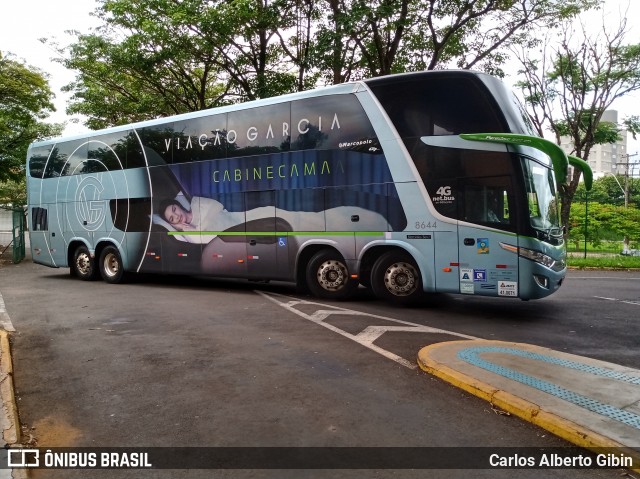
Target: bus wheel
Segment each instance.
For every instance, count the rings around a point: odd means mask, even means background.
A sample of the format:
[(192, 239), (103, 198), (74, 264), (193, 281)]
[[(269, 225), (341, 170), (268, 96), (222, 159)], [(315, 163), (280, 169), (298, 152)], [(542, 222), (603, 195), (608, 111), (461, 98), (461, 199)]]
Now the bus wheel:
[(95, 261), (92, 257), (87, 247), (81, 244), (74, 252), (73, 263), (71, 267), (73, 276), (85, 281), (91, 281), (97, 279), (97, 271), (95, 265)]
[(373, 266), (371, 276), (371, 283), (373, 291), (380, 298), (398, 304), (410, 304), (414, 302), (422, 296), (422, 284), (419, 270), (412, 258), (407, 254), (394, 251), (389, 251), (380, 257)]
[(344, 299), (350, 296), (355, 290), (358, 284), (356, 280), (351, 280), (349, 273), (343, 258), (337, 252), (330, 250), (321, 250), (312, 257), (307, 266), (306, 275), (306, 279), (307, 285), (312, 294), (318, 297), (326, 299)]
[(124, 277), (124, 272), (122, 260), (119, 252), (117, 248), (113, 246), (107, 246), (101, 251), (99, 262), (101, 276), (105, 282), (113, 284), (120, 283)]

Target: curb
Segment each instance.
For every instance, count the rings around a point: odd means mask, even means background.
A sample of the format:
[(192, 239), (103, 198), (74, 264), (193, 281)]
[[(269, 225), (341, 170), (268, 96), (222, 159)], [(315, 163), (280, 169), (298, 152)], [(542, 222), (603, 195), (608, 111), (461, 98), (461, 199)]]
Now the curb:
[(4, 443), (10, 446), (18, 444), (20, 431), (19, 426), (19, 419), (14, 392), (13, 375), (13, 367), (10, 348), (9, 333), (4, 330), (0, 330), (0, 394), (2, 402), (3, 414), (1, 421), (3, 425), (3, 439)]
[[(541, 408), (540, 406), (526, 399), (503, 390), (498, 389), (482, 381), (454, 369), (430, 357), (429, 352), (445, 347), (452, 342), (432, 344), (423, 348), (418, 353), (418, 365), (422, 370), (439, 378), (469, 393), (487, 401), (492, 405), (546, 430), (553, 434), (578, 446), (594, 451), (610, 448), (614, 448), (624, 450), (626, 454), (633, 457), (634, 464), (640, 464), (640, 454), (635, 450), (588, 428)], [(640, 472), (640, 468), (633, 467), (633, 471)]]
[[(0, 328), (0, 396), (2, 411), (0, 414), (0, 424), (2, 427), (4, 447), (20, 447), (19, 441), (20, 435), (19, 415), (18, 414), (14, 391), (13, 374), (13, 366), (10, 347), (9, 334), (6, 330)], [(2, 469), (0, 472), (0, 477), (10, 479), (28, 479), (30, 475), (27, 469)]]

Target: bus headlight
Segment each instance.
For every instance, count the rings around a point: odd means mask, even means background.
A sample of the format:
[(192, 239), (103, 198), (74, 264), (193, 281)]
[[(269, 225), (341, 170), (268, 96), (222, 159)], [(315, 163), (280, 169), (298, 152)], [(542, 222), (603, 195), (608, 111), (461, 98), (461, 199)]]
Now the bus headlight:
[(526, 258), (539, 263), (553, 270), (555, 264), (555, 260), (549, 256), (543, 253), (538, 251), (520, 247), (518, 253), (522, 257)]
[(504, 249), (516, 253), (520, 256), (543, 265), (557, 272), (563, 270), (565, 266), (565, 262), (561, 260), (558, 261), (547, 255), (539, 251), (521, 247), (518, 247), (504, 243), (500, 243), (500, 246)]

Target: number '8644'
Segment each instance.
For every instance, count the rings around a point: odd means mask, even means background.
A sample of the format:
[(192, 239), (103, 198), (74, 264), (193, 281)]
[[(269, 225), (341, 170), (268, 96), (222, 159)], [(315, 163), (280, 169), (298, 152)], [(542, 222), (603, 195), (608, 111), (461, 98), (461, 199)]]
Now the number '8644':
[(432, 229), (437, 227), (437, 222), (435, 221), (416, 221), (415, 224), (415, 229), (418, 230)]

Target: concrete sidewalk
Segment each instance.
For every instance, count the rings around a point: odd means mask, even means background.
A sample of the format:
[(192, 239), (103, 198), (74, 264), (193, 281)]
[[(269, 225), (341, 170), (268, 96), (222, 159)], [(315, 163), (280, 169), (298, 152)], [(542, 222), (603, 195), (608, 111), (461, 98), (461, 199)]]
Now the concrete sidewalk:
[(8, 334), (5, 330), (0, 330), (0, 393), (2, 400), (2, 411), (0, 414), (0, 423), (3, 433), (3, 444), (13, 445), (17, 444), (19, 439), (18, 418), (14, 394), (13, 381), (13, 373)]
[[(13, 376), (13, 371), (8, 332), (0, 328), (0, 397), (2, 402), (0, 414), (0, 425), (3, 435), (2, 439), (4, 447), (20, 447), (20, 432), (18, 415), (14, 393)], [(24, 479), (28, 477), (26, 469), (6, 469), (2, 468), (0, 471), (0, 479)], [(7, 456), (2, 454), (3, 461)], [(0, 302), (3, 300), (0, 295)]]
[[(7, 311), (0, 291), (0, 406), (0, 426), (2, 429), (2, 447), (20, 447), (21, 432), (20, 430), (19, 419), (14, 391), (13, 374), (13, 365), (10, 346), (9, 333), (15, 331)], [(26, 469), (8, 469), (0, 468), (0, 479), (23, 479), (28, 477)], [(5, 461), (6, 455), (1, 453), (0, 457)]]
[(489, 402), (494, 406), (539, 426), (577, 445), (588, 449), (613, 448), (626, 455), (633, 457), (633, 470), (640, 471), (640, 371), (618, 365), (526, 344), (496, 341), (468, 340), (433, 344), (422, 349), (418, 356), (418, 363), (422, 369)]

